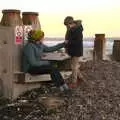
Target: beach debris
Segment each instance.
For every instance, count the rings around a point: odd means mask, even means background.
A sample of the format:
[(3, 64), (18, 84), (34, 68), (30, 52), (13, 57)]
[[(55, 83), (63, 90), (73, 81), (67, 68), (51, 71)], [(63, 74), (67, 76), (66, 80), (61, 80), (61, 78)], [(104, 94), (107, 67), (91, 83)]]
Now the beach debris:
[(43, 104), (47, 109), (55, 109), (65, 104), (65, 102), (63, 98), (51, 96), (47, 96), (49, 97), (39, 97), (39, 102)]

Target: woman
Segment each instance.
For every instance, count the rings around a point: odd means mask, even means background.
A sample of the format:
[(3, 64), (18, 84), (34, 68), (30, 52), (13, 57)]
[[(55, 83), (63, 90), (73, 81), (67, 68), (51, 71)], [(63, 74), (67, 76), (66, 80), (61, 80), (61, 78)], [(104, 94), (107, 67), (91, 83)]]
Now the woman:
[(57, 68), (53, 67), (50, 62), (51, 61), (43, 60), (41, 58), (45, 52), (52, 52), (64, 47), (64, 43), (61, 43), (55, 46), (51, 47), (49, 47), (43, 44), (44, 36), (44, 32), (41, 30), (31, 30), (28, 34), (28, 43), (24, 46), (23, 53), (23, 72), (33, 74), (48, 74), (48, 72), (51, 76), (51, 78), (55, 85), (60, 88), (61, 91), (65, 91), (68, 90), (68, 87), (66, 83), (65, 83), (63, 78)]

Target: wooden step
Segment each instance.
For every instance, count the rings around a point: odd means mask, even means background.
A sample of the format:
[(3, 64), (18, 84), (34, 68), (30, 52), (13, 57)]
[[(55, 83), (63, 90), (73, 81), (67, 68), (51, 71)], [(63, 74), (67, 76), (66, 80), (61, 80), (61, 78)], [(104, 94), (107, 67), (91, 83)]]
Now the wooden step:
[[(19, 71), (14, 73), (16, 78), (15, 80), (17, 80), (14, 82), (19, 83), (23, 83), (21, 84), (30, 83), (43, 82), (51, 81), (51, 79), (50, 74), (46, 74), (36, 75), (32, 75), (28, 73), (20, 72)], [(64, 79), (67, 79), (71, 73), (71, 71), (61, 71), (61, 73)]]
[(38, 82), (47, 81), (51, 81), (50, 74), (46, 74), (38, 75), (33, 75), (26, 73), (25, 76), (25, 83)]

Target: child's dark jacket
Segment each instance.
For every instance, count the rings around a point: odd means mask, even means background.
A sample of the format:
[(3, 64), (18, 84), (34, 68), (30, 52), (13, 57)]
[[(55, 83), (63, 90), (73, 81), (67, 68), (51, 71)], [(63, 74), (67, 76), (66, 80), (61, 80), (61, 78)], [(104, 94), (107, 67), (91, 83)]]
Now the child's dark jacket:
[(67, 52), (70, 56), (74, 56), (78, 57), (83, 56), (83, 33), (82, 35), (83, 28), (81, 24), (80, 26), (76, 26), (76, 27), (70, 29), (67, 34), (67, 38), (66, 38), (68, 41), (67, 46), (66, 44)]

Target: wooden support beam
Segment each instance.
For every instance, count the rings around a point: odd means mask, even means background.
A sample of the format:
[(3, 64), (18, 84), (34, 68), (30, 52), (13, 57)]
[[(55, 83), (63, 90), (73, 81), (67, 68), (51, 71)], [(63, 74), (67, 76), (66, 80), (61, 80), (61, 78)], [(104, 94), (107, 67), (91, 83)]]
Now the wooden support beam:
[(113, 48), (112, 55), (113, 59), (117, 61), (120, 61), (120, 40), (114, 40)]
[[(51, 79), (50, 74), (46, 74), (36, 75), (32, 75), (27, 73), (19, 72), (20, 71), (14, 73), (15, 79), (16, 80), (18, 80), (13, 82), (20, 84), (31, 83), (41, 82), (50, 81), (51, 81)], [(71, 72), (72, 71), (61, 71), (61, 73), (64, 79), (66, 79), (70, 76)]]
[(103, 60), (103, 59), (105, 52), (105, 34), (95, 34), (94, 47), (93, 56), (93, 60)]

